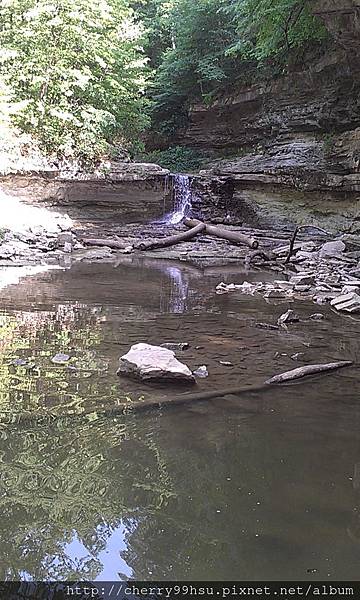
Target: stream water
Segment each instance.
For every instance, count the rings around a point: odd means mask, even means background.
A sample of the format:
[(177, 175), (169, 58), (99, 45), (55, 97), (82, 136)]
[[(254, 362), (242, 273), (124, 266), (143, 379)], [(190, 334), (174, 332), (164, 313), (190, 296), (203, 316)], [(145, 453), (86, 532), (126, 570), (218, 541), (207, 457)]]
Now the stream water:
[[(259, 383), (271, 375), (306, 363), (346, 358), (359, 362), (359, 322), (324, 309), (325, 321), (308, 321), (309, 314), (320, 310), (313, 304), (295, 306), (302, 320), (282, 332), (257, 328), (256, 322), (273, 323), (289, 306), (246, 296), (215, 296), (216, 283), (271, 278), (269, 274), (244, 272), (242, 266), (196, 268), (189, 264), (125, 257), (116, 265), (76, 264), (70, 269), (38, 273), (0, 291), (1, 364), (0, 393), (1, 421), (8, 421), (0, 427), (0, 557), (0, 579), (187, 579), (270, 579), (358, 579), (360, 554), (360, 425), (359, 384), (356, 367), (258, 394), (235, 396), (144, 414), (104, 418), (95, 410), (128, 398), (171, 396), (188, 390), (183, 388), (145, 385), (115, 376), (118, 358), (136, 341), (185, 341), (191, 346), (178, 356), (193, 369), (205, 363), (210, 377), (198, 381), (198, 390)], [(15, 414), (48, 410), (60, 416), (51, 422), (17, 423)], [(72, 357), (67, 365), (54, 365), (50, 359), (60, 351)], [(95, 412), (87, 417), (77, 416), (84, 408)], [(297, 361), (291, 358), (294, 353), (303, 353)]]

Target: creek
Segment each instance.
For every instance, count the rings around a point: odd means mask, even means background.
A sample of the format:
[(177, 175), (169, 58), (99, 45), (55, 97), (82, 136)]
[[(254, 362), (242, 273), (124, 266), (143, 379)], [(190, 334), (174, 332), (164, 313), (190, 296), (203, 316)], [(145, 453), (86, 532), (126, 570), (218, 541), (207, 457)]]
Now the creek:
[[(177, 386), (150, 385), (115, 376), (118, 359), (136, 341), (155, 343), (182, 341), (191, 345), (178, 356), (193, 369), (207, 364), (209, 378), (198, 380), (198, 391), (260, 383), (273, 374), (307, 363), (348, 358), (358, 362), (360, 323), (353, 318), (336, 316), (328, 307), (320, 307), (326, 319), (315, 322), (308, 319), (315, 306), (305, 301), (295, 307), (301, 321), (279, 331), (258, 329), (255, 322), (273, 322), (290, 304), (241, 295), (215, 296), (217, 282), (271, 280), (272, 274), (248, 271), (239, 263), (204, 268), (181, 262), (122, 256), (117, 263), (76, 264), (71, 268), (37, 273), (0, 290), (1, 360), (1, 418), (0, 457), (0, 502), (2, 518), (0, 524), (1, 579), (58, 579), (119, 580), (125, 578), (199, 580), (357, 579), (360, 554), (360, 501), (359, 385), (355, 367), (272, 390), (263, 395), (233, 396), (146, 414), (103, 418), (96, 410), (123, 400), (166, 396), (183, 391)], [(16, 423), (16, 415), (24, 411), (50, 411), (59, 417), (48, 423)], [(50, 359), (60, 351), (72, 357), (67, 365), (54, 365)], [(81, 418), (81, 411), (91, 409), (93, 414)], [(295, 353), (303, 353), (297, 361), (290, 357)]]

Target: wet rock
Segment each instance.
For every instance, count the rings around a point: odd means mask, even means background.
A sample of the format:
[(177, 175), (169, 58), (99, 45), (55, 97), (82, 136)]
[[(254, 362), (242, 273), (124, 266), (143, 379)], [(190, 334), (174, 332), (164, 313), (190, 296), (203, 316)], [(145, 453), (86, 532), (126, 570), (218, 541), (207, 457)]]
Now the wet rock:
[(70, 360), (70, 356), (66, 354), (62, 353), (57, 353), (53, 358), (52, 356), (51, 362), (55, 364), (63, 364)]
[(353, 292), (351, 293), (338, 296), (332, 300), (331, 300), (330, 304), (338, 310), (347, 312), (351, 313), (356, 312), (360, 312), (360, 297), (357, 293)]
[(346, 247), (344, 243), (340, 240), (324, 243), (319, 252), (319, 255), (321, 258), (326, 257), (336, 257), (338, 256), (345, 251)]
[(264, 297), (268, 299), (286, 299), (288, 296), (286, 290), (273, 288), (268, 290), (264, 293)]
[(233, 366), (233, 363), (229, 361), (225, 361), (221, 360), (219, 362), (221, 365), (230, 367)]
[(186, 350), (190, 347), (189, 343), (182, 342), (178, 343), (172, 342), (168, 342), (161, 344), (162, 349), (163, 348), (166, 348), (175, 352), (178, 351), (182, 351)]
[(280, 316), (277, 321), (278, 325), (297, 322), (299, 321), (299, 318), (293, 310), (289, 309), (286, 312), (281, 315)]
[(325, 318), (323, 314), (321, 313), (315, 313), (311, 315), (310, 314), (309, 319), (316, 321), (324, 320)]
[(193, 375), (198, 378), (205, 378), (209, 376), (209, 374), (206, 365), (202, 365), (197, 369), (194, 372), (193, 370)]
[(298, 274), (293, 276), (290, 279), (290, 283), (294, 284), (296, 286), (311, 286), (315, 284), (315, 280), (313, 275), (306, 274), (302, 275)]
[(175, 353), (171, 350), (160, 346), (156, 346), (144, 343), (140, 343), (132, 346), (127, 354), (123, 355), (119, 360), (119, 368), (117, 372), (118, 375), (136, 376), (142, 380), (173, 380), (189, 382), (194, 382), (194, 377), (189, 368), (175, 358)]

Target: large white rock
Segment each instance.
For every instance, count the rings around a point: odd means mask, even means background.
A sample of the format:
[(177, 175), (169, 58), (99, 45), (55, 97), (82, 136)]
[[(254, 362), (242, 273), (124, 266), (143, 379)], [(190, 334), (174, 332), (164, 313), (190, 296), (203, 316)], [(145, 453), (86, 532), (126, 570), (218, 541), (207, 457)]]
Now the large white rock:
[(336, 257), (340, 255), (345, 251), (346, 247), (346, 245), (340, 240), (336, 240), (336, 241), (324, 243), (319, 252), (320, 257)]
[(123, 355), (119, 360), (119, 368), (117, 374), (124, 375), (132, 375), (144, 380), (154, 379), (163, 380), (179, 380), (191, 382), (195, 381), (193, 374), (187, 366), (176, 359), (174, 352), (166, 348), (143, 343), (139, 343), (132, 346), (127, 354)]

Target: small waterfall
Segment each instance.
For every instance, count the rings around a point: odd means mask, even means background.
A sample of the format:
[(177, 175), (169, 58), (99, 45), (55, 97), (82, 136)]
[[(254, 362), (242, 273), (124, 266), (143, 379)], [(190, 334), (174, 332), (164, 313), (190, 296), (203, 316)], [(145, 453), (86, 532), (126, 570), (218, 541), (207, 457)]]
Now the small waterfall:
[(190, 177), (187, 175), (177, 174), (173, 176), (173, 211), (165, 217), (165, 222), (171, 225), (174, 225), (180, 222), (188, 213), (191, 208), (191, 203), (192, 195), (190, 183)]

